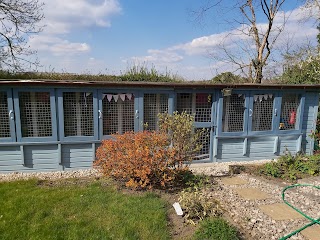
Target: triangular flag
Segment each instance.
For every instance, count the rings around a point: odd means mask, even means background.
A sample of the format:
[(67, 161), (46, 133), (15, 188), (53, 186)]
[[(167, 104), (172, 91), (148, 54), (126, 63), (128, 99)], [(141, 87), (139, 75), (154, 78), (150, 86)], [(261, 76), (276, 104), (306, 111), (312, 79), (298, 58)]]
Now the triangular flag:
[(129, 100), (133, 99), (132, 98), (132, 94), (131, 93), (127, 93), (126, 95)]
[(269, 98), (272, 98), (274, 96), (271, 94), (269, 94)]
[(268, 94), (266, 94), (263, 96), (266, 101), (268, 98)]
[(113, 97), (116, 103), (118, 101), (119, 95), (113, 95)]
[(254, 95), (254, 99), (255, 103), (259, 98), (259, 95)]
[(111, 102), (113, 95), (109, 94), (107, 94), (107, 98), (109, 102)]
[(126, 101), (125, 100), (126, 95), (124, 94), (120, 94), (120, 97), (122, 101)]
[(102, 100), (108, 95), (106, 94), (102, 94)]
[(86, 95), (85, 96), (87, 97), (92, 94), (89, 92), (84, 94)]

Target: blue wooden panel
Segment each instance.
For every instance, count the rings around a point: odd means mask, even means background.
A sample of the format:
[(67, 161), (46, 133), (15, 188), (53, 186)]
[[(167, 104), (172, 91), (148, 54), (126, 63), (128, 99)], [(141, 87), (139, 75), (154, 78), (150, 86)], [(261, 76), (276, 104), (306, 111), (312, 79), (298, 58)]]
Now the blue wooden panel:
[(93, 156), (92, 158), (93, 153), (92, 144), (87, 144), (83, 143), (85, 144), (67, 145), (62, 145), (62, 164), (64, 169), (75, 169), (88, 168), (92, 167), (93, 161)]
[(25, 167), (34, 169), (36, 171), (44, 171), (50, 169), (53, 171), (63, 170), (59, 164), (58, 159), (58, 145), (33, 145), (27, 146), (29, 145), (25, 146), (24, 147), (24, 158)]

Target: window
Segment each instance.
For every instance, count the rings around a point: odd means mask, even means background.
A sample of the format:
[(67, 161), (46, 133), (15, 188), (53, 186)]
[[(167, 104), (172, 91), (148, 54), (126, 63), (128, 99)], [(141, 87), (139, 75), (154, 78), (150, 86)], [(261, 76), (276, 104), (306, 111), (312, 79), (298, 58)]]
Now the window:
[(93, 136), (94, 134), (93, 106), (93, 96), (92, 92), (63, 92), (63, 101), (64, 123), (64, 131), (65, 137), (70, 136)]
[(10, 124), (8, 106), (7, 93), (5, 92), (0, 92), (0, 131), (0, 138), (6, 138), (11, 137), (10, 128)]
[(274, 98), (273, 94), (260, 94), (258, 95), (254, 95), (253, 98), (253, 103), (252, 124), (252, 131), (267, 131), (272, 130), (273, 112)]
[(211, 122), (211, 117), (212, 99), (212, 95), (207, 93), (178, 93), (177, 96), (177, 111), (180, 112), (180, 113), (184, 111), (189, 114), (194, 114), (195, 116), (195, 122)]
[(280, 124), (279, 129), (282, 130), (287, 130), (298, 129), (297, 120), (298, 113), (301, 99), (301, 96), (297, 94), (284, 94), (282, 98), (281, 109)]
[(168, 112), (168, 98), (169, 98), (168, 94), (144, 94), (144, 119), (145, 127), (143, 128), (150, 130), (157, 130), (158, 126), (157, 127), (158, 118), (157, 114)]
[(103, 94), (103, 98), (102, 102), (103, 106), (103, 135), (109, 135), (117, 133), (122, 134), (128, 131), (134, 131), (134, 95), (130, 93), (117, 94), (115, 93), (106, 93), (108, 94)]
[(20, 113), (21, 129), (21, 133), (22, 137), (47, 137), (52, 136), (52, 117), (50, 101), (50, 92), (19, 92), (19, 103)]
[(244, 118), (245, 102), (245, 98), (244, 94), (232, 94), (229, 96), (224, 96), (223, 99), (223, 106), (222, 127), (222, 131), (225, 132), (240, 132), (244, 131)]

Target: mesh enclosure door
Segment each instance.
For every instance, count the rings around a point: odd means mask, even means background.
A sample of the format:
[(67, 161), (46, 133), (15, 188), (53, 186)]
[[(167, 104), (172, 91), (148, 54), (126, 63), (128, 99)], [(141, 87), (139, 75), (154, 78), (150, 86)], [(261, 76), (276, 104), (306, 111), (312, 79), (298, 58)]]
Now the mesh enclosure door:
[(0, 131), (0, 139), (3, 138), (9, 138), (11, 137), (10, 124), (9, 110), (8, 101), (8, 95), (6, 91), (0, 91)]
[(177, 111), (181, 113), (181, 112), (185, 112), (189, 114), (194, 114), (195, 118), (195, 122), (211, 122), (212, 97), (212, 95), (207, 93), (178, 93), (177, 96)]
[(168, 112), (168, 103), (169, 95), (167, 94), (144, 94), (144, 100), (143, 98), (144, 106), (143, 112), (144, 114), (144, 129), (147, 130), (158, 130), (158, 114)]
[(245, 95), (243, 94), (232, 94), (229, 96), (224, 96), (223, 99), (223, 106), (222, 127), (222, 131), (225, 132), (243, 132), (244, 130), (244, 123), (245, 101)]
[(134, 123), (135, 119), (134, 112), (134, 95), (131, 93), (122, 94), (112, 93), (104, 93), (102, 102), (103, 108), (103, 135), (109, 135), (118, 133), (122, 134), (129, 131), (134, 131)]
[(189, 114), (193, 114), (195, 118), (195, 131), (198, 132), (200, 131), (202, 133), (198, 142), (201, 147), (198, 153), (196, 153), (194, 160), (210, 160), (211, 138), (211, 131), (213, 123), (211, 118), (212, 110), (212, 94), (208, 93), (177, 93), (177, 111), (180, 113), (185, 112)]
[(202, 133), (198, 141), (198, 143), (201, 147), (201, 149), (197, 152), (195, 157), (194, 160), (206, 160), (210, 159), (210, 149), (211, 145), (210, 136), (211, 128), (199, 128), (195, 129), (196, 132), (201, 131), (202, 131)]
[(273, 116), (274, 98), (273, 94), (255, 94), (257, 95), (253, 95), (253, 109), (251, 115), (252, 113), (252, 131), (271, 131), (272, 129)]
[(298, 123), (297, 118), (300, 114), (298, 113), (301, 100), (301, 95), (297, 94), (284, 94), (282, 97), (281, 109), (280, 124), (279, 129), (282, 130), (293, 130), (298, 129)]
[(19, 92), (18, 96), (19, 96), (20, 121), (21, 127), (21, 137), (52, 137), (52, 116), (50, 98), (50, 92)]
[(93, 106), (93, 93), (89, 92), (63, 92), (63, 101), (64, 123), (64, 137), (73, 136), (94, 136), (94, 129)]

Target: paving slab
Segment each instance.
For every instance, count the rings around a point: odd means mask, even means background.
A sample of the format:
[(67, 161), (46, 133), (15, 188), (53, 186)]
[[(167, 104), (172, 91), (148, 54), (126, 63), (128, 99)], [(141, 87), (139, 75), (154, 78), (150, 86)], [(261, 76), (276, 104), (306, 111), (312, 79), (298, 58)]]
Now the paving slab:
[(223, 184), (230, 185), (242, 185), (250, 183), (248, 181), (238, 177), (231, 177), (229, 178), (222, 178), (221, 180)]
[(304, 217), (300, 214), (294, 210), (284, 203), (275, 203), (277, 204), (265, 205), (260, 205), (259, 207), (264, 213), (268, 215), (274, 220), (286, 220), (299, 219), (303, 219)]
[(260, 200), (270, 198), (270, 196), (266, 193), (262, 191), (257, 188), (236, 188), (238, 189), (234, 189), (237, 193), (239, 195), (243, 198), (249, 200)]
[(302, 232), (301, 230), (301, 234), (305, 237), (310, 240), (319, 240), (320, 238), (320, 225), (316, 224), (317, 225), (314, 225), (305, 229)]

